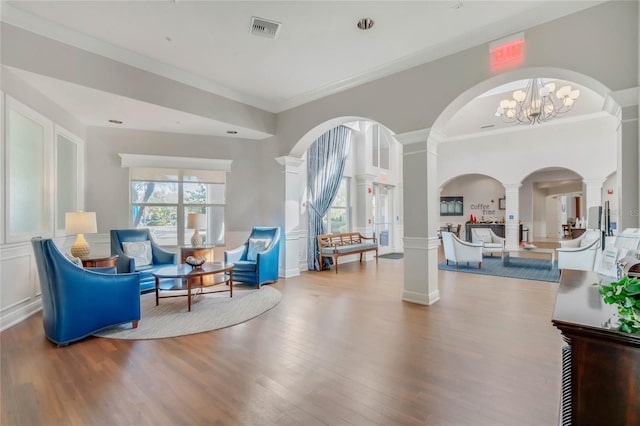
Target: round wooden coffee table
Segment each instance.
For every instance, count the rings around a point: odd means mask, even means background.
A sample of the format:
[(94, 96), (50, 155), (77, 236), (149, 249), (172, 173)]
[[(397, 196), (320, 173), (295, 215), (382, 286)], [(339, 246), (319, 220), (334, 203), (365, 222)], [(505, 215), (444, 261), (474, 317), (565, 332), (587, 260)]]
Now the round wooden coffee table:
[[(222, 292), (229, 292), (231, 298), (233, 295), (233, 263), (217, 262), (211, 262), (195, 268), (187, 264), (183, 264), (164, 267), (157, 270), (151, 274), (155, 277), (156, 287), (155, 285), (156, 303), (157, 307), (160, 298), (179, 297), (187, 296), (188, 302), (188, 311), (191, 311), (192, 290), (196, 289), (200, 290), (197, 294), (202, 294)], [(186, 294), (160, 296), (159, 291), (165, 291), (186, 290)], [(226, 284), (229, 289), (204, 291), (205, 289), (220, 284)], [(202, 277), (213, 275), (214, 280), (203, 280)], [(172, 278), (176, 280), (162, 282), (161, 279), (170, 279)]]

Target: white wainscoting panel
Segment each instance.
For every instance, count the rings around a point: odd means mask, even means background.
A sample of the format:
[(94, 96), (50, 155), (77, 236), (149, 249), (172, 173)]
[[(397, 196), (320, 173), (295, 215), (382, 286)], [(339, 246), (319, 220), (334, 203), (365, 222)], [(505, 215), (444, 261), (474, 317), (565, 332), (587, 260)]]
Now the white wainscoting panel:
[(40, 292), (36, 267), (30, 242), (7, 245), (0, 249), (0, 331), (18, 323), (41, 309)]

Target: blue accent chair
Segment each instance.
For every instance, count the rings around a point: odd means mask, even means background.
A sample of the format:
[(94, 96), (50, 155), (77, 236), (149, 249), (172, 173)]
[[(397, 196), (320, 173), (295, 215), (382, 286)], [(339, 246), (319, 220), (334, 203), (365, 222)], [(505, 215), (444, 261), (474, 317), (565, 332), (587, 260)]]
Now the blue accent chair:
[(93, 269), (85, 269), (74, 264), (60, 252), (51, 239), (36, 238), (31, 239), (41, 287), (44, 332), (47, 338), (58, 345), (65, 345), (84, 338), (105, 328), (129, 322), (136, 328), (140, 317), (139, 274), (119, 274), (97, 272)]
[[(110, 230), (111, 248), (111, 255), (118, 255), (117, 262), (117, 269), (118, 273), (125, 273), (140, 272), (140, 292), (151, 290), (155, 290), (155, 279), (152, 274), (153, 271), (176, 263), (176, 254), (163, 249), (153, 241), (149, 229), (136, 229)], [(137, 268), (133, 259), (125, 254), (122, 245), (123, 242), (140, 242), (143, 241), (150, 241), (152, 252), (152, 265), (142, 266)]]
[[(255, 284), (259, 288), (264, 284), (278, 281), (279, 259), (280, 231), (280, 227), (254, 227), (248, 240), (241, 246), (229, 251), (225, 251), (224, 256), (225, 262), (234, 263), (233, 276), (233, 281)], [(262, 251), (257, 252), (255, 260), (248, 260), (250, 241), (252, 239), (265, 239), (270, 240), (270, 244)]]

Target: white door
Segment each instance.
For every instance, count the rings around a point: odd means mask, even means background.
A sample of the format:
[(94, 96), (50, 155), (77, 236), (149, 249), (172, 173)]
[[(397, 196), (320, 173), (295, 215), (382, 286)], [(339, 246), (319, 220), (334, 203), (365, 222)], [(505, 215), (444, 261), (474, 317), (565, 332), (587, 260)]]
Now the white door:
[(393, 230), (393, 205), (392, 200), (393, 190), (393, 186), (378, 184), (374, 184), (373, 201), (373, 209), (374, 231), (378, 241), (380, 255), (392, 252)]

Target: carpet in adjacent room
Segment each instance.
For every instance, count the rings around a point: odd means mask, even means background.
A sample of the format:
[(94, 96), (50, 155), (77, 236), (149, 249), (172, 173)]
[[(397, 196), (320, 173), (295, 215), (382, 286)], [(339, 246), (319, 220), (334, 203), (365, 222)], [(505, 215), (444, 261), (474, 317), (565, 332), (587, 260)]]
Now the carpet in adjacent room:
[(553, 268), (550, 269), (550, 261), (547, 259), (541, 259), (518, 257), (510, 256), (510, 266), (503, 266), (501, 257), (484, 257), (481, 270), (476, 263), (471, 263), (468, 267), (466, 262), (460, 263), (457, 270), (452, 262), (448, 265), (443, 262), (438, 265), (439, 269), (444, 270), (497, 276), (542, 281), (555, 282), (559, 282), (560, 272), (557, 267), (557, 262), (554, 263)]

